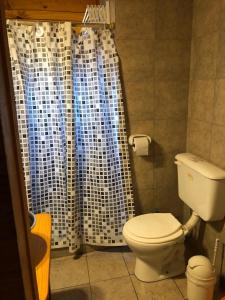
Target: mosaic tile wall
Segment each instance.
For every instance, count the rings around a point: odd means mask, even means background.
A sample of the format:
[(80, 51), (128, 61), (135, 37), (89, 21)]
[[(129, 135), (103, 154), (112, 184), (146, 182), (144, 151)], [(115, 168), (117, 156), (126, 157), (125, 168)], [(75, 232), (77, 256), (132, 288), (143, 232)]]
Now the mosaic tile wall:
[(122, 227), (128, 218), (133, 217), (133, 201), (129, 161), (123, 107), (119, 74), (118, 59), (113, 41), (108, 31), (96, 32), (90, 29), (86, 30), (77, 37), (71, 33), (71, 23), (36, 23), (32, 26), (26, 26), (14, 21), (8, 21), (8, 34), (12, 67), (18, 123), (29, 209), (35, 212), (47, 212), (51, 214), (53, 221), (52, 248), (69, 247), (70, 251), (76, 251), (83, 239), (84, 243), (104, 245), (118, 245), (123, 244), (122, 233)]

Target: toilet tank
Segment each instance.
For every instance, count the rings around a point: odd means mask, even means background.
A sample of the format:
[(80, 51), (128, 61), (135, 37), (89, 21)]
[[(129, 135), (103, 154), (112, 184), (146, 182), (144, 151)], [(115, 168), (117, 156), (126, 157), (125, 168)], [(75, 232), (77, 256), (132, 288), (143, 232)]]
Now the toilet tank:
[(225, 171), (222, 169), (216, 166), (197, 156), (190, 153), (182, 153), (175, 156), (178, 173), (178, 190), (179, 196), (184, 203), (185, 203), (205, 221), (214, 221), (223, 219), (225, 215)]

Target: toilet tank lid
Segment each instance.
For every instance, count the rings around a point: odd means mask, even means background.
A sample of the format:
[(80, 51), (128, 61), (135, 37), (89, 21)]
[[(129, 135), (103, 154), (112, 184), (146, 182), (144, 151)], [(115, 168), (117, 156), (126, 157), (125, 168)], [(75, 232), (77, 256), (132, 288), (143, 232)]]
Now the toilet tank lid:
[(214, 180), (218, 180), (225, 179), (225, 170), (222, 169), (207, 161), (200, 157), (190, 153), (182, 153), (176, 155), (175, 158), (178, 162), (180, 162), (194, 170), (204, 176), (210, 179)]

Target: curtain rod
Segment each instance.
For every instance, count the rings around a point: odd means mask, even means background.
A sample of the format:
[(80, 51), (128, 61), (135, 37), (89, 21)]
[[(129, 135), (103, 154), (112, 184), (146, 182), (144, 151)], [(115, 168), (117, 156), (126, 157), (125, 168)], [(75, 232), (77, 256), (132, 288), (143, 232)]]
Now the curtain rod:
[(28, 20), (20, 18), (16, 19), (7, 19), (10, 20), (19, 21), (24, 25), (33, 26), (35, 22), (51, 22), (55, 23), (66, 22), (71, 22), (73, 28), (74, 27), (90, 27), (94, 26), (98, 27), (104, 27), (112, 29), (114, 28), (114, 24), (98, 23), (90, 23), (74, 22), (70, 20), (56, 20), (44, 19), (32, 20)]

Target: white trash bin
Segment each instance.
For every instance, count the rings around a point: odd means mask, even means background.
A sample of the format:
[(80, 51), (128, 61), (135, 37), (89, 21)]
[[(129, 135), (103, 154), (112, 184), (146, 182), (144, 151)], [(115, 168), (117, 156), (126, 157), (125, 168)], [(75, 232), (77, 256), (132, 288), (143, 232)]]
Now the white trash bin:
[(189, 259), (188, 264), (186, 271), (187, 281), (187, 294), (188, 300), (213, 300), (214, 286), (215, 286), (216, 278), (215, 272), (214, 268), (210, 262), (209, 259), (203, 256), (194, 256)]

